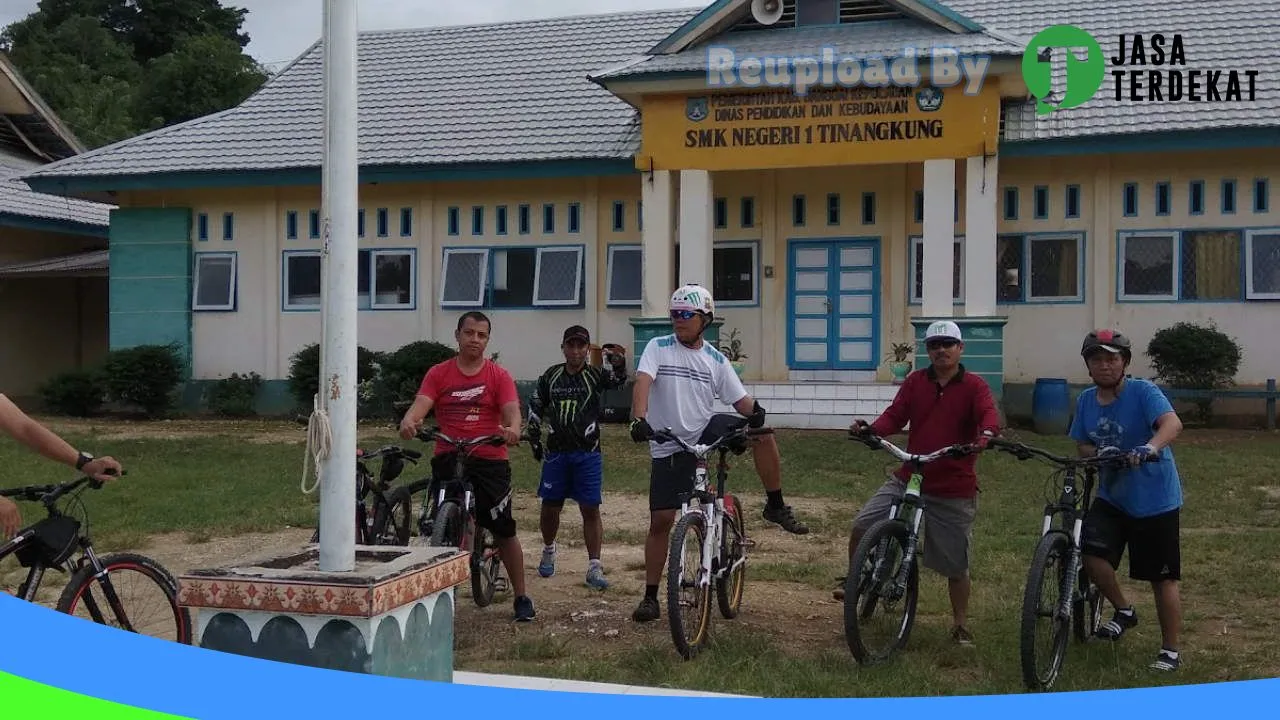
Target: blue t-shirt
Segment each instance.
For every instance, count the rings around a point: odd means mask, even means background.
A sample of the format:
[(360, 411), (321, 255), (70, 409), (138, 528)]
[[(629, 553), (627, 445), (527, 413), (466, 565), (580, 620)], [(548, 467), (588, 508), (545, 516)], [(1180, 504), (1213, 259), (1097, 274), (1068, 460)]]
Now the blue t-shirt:
[[(1098, 448), (1112, 446), (1126, 452), (1150, 442), (1155, 433), (1155, 422), (1162, 415), (1173, 410), (1170, 402), (1156, 385), (1144, 379), (1127, 378), (1117, 398), (1106, 406), (1099, 406), (1096, 387), (1087, 388), (1078, 397), (1075, 414), (1069, 433), (1077, 442), (1092, 444)], [(1104, 470), (1099, 472), (1098, 497), (1114, 505), (1133, 517), (1148, 517), (1181, 507), (1183, 500), (1180, 478), (1170, 448), (1166, 447), (1159, 452), (1160, 460), (1120, 471)]]

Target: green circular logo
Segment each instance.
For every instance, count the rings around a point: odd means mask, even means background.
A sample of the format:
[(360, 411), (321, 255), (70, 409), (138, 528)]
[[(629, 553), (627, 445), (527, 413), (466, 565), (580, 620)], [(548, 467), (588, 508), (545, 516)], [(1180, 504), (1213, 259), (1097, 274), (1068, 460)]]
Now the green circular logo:
[[(1101, 87), (1105, 73), (1105, 61), (1100, 45), (1089, 33), (1078, 27), (1070, 25), (1056, 25), (1044, 29), (1029, 42), (1022, 59), (1022, 75), (1030, 93), (1037, 98), (1037, 114), (1044, 114), (1081, 105), (1093, 97)], [(1066, 91), (1061, 99), (1054, 102), (1049, 101), (1052, 91), (1053, 65), (1051, 59), (1041, 59), (1041, 50), (1064, 49)], [(1081, 61), (1073, 54), (1076, 49), (1087, 50), (1087, 60)]]

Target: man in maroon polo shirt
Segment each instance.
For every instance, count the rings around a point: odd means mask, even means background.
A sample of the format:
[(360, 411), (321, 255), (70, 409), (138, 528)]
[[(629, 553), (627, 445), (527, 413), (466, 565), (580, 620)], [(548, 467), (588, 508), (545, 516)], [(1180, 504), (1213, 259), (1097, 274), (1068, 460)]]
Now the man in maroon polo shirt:
[[(953, 321), (932, 322), (925, 334), (925, 344), (932, 365), (909, 374), (889, 408), (871, 425), (856, 420), (851, 429), (856, 433), (888, 437), (911, 425), (906, 450), (912, 453), (929, 453), (953, 444), (976, 443), (980, 449), (1000, 431), (998, 412), (988, 384), (978, 375), (967, 372), (959, 360), (964, 349), (960, 328)], [(952, 639), (960, 645), (972, 645), (973, 639), (966, 625), (970, 585), (969, 571), (972, 528), (977, 509), (976, 455), (941, 459), (924, 466), (922, 492), (926, 504), (923, 534), (923, 565), (947, 577), (953, 616)], [(887, 517), (892, 501), (902, 498), (911, 469), (905, 464), (895, 472), (862, 508), (853, 523), (848, 552), (851, 559), (861, 537), (876, 522)], [(845, 597), (842, 588), (834, 593), (837, 600)]]

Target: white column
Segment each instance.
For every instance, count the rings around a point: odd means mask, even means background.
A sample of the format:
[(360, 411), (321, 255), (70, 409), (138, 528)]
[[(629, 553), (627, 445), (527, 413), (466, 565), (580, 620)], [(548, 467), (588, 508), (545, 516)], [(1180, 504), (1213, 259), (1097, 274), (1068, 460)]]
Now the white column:
[(704, 170), (682, 170), (680, 175), (679, 192), (680, 207), (679, 215), (680, 275), (677, 279), (678, 284), (697, 284), (712, 290), (713, 234), (714, 228), (712, 183), (710, 173)]
[(953, 282), (955, 229), (955, 161), (950, 159), (925, 160), (923, 170), (923, 191), (924, 201), (923, 224), (922, 303), (921, 314), (926, 317), (950, 317), (953, 313)]
[(986, 158), (978, 156), (967, 158), (966, 177), (965, 286), (965, 298), (964, 315), (971, 317), (990, 317), (996, 313), (997, 235), (997, 212), (998, 156)]
[(642, 317), (664, 317), (667, 313), (667, 303), (674, 288), (670, 286), (673, 273), (673, 247), (672, 180), (670, 171), (661, 170), (643, 174), (641, 180), (642, 224)]
[(324, 39), (325, 61), (325, 105), (329, 131), (324, 156), (325, 180), (333, 183), (325, 194), (328, 200), (327, 237), (328, 271), (324, 299), (324, 333), (321, 354), (325, 374), (320, 376), (319, 392), (326, 397), (331, 431), (331, 449), (321, 471), (320, 504), (319, 569), (332, 573), (355, 570), (355, 527), (351, 521), (355, 507), (355, 485), (352, 474), (355, 466), (357, 403), (357, 217), (358, 195), (357, 94), (357, 4), (348, 0), (326, 0), (328, 23)]

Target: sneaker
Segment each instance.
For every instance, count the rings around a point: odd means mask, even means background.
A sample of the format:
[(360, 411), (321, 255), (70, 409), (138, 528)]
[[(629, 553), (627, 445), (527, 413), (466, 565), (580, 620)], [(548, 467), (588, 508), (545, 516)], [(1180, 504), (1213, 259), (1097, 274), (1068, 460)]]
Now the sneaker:
[(961, 625), (954, 627), (951, 632), (951, 637), (954, 642), (961, 646), (968, 647), (973, 645), (974, 641), (972, 633), (965, 627)]
[(538, 571), (541, 577), (547, 578), (552, 576), (555, 570), (556, 548), (555, 543), (550, 546), (544, 546), (538, 567)]
[(1169, 672), (1177, 670), (1180, 663), (1180, 658), (1176, 651), (1172, 651), (1162, 648), (1158, 654), (1156, 659), (1149, 667), (1154, 670)]
[(765, 520), (779, 525), (785, 530), (794, 534), (803, 535), (809, 532), (808, 526), (796, 519), (790, 505), (771, 507), (767, 505), (762, 512), (762, 516)]
[(1138, 619), (1135, 609), (1131, 607), (1124, 611), (1117, 609), (1113, 614), (1112, 619), (1100, 626), (1095, 635), (1100, 638), (1115, 641), (1119, 640), (1126, 630), (1136, 626)]
[(647, 622), (659, 619), (661, 614), (660, 606), (656, 598), (644, 597), (634, 612), (632, 618), (636, 622)]
[(533, 620), (536, 614), (533, 602), (528, 596), (518, 596), (514, 602), (514, 616), (516, 621), (521, 622), (528, 622)]
[(588, 569), (585, 580), (585, 584), (590, 587), (601, 590), (607, 589), (609, 584), (604, 575), (603, 567), (598, 564), (593, 564)]

